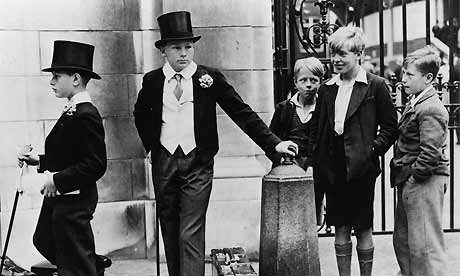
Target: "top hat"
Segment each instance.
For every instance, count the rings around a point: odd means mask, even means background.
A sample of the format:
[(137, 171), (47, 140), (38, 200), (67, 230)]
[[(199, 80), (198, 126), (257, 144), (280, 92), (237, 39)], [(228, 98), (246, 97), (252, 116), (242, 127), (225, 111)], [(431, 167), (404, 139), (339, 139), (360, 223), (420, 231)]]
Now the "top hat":
[(155, 47), (159, 48), (165, 45), (168, 41), (183, 40), (190, 40), (194, 42), (198, 41), (202, 36), (194, 36), (192, 31), (191, 18), (190, 13), (186, 11), (179, 11), (177, 12), (173, 12), (161, 15), (157, 19), (160, 29), (161, 39), (155, 42)]
[(59, 40), (54, 41), (54, 46), (52, 62), (51, 67), (43, 69), (41, 71), (49, 72), (56, 71), (62, 69), (73, 69), (87, 73), (89, 77), (96, 79), (101, 79), (101, 77), (93, 71), (93, 67), (92, 65), (93, 61), (94, 47), (93, 45), (86, 44), (78, 42)]

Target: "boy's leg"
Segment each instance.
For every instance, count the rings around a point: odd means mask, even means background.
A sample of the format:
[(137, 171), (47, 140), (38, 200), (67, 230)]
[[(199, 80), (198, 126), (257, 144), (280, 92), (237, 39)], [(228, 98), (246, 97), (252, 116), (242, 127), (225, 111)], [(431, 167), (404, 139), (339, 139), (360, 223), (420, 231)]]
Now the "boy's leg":
[(405, 208), (405, 205), (403, 204), (402, 195), (403, 188), (397, 188), (397, 203), (395, 217), (393, 239), (393, 244), (396, 257), (400, 268), (401, 274), (409, 276), (410, 268), (410, 260), (408, 238), (408, 225)]
[(72, 196), (74, 195), (62, 196), (56, 200), (56, 206), (53, 213), (52, 220), (53, 226), (52, 233), (55, 238), (56, 256), (56, 262), (58, 274), (65, 276), (96, 276), (95, 251), (94, 238), (90, 223), (97, 203), (97, 194), (93, 194), (91, 198), (80, 198), (80, 195)]
[(180, 184), (177, 178), (177, 163), (174, 157), (165, 148), (161, 147), (158, 151), (157, 156), (153, 161), (152, 166), (152, 174), (155, 196), (163, 241), (169, 276), (180, 276), (179, 235), (179, 196)]
[(351, 230), (351, 226), (340, 226), (335, 228), (335, 247), (336, 257), (339, 274), (341, 276), (351, 276), (351, 263), (352, 251)]
[(372, 238), (372, 228), (367, 228), (365, 229), (355, 229), (355, 233), (357, 238), (357, 244), (356, 248), (357, 252), (361, 276), (370, 276), (372, 272), (374, 248)]
[(434, 175), (427, 180), (421, 183), (408, 181), (402, 195), (407, 215), (408, 227), (408, 237), (410, 256), (410, 272), (414, 275), (434, 275), (441, 276), (445, 275), (446, 265), (446, 261), (444, 239), (442, 225), (442, 214), (444, 190), (448, 182), (448, 176)]
[(205, 228), (206, 214), (212, 187), (213, 171), (213, 161), (212, 159), (204, 163), (197, 157), (196, 152), (192, 152), (183, 159), (179, 160), (179, 166), (184, 182), (181, 187), (180, 204), (180, 210), (179, 245), (181, 268), (181, 276), (204, 276), (205, 269), (204, 265), (205, 253)]

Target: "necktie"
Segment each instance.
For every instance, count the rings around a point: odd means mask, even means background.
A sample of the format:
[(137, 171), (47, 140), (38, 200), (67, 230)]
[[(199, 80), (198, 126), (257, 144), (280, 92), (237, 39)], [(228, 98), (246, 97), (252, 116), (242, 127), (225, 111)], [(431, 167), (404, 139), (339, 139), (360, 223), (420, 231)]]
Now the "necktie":
[(176, 78), (177, 84), (173, 92), (177, 100), (179, 101), (183, 93), (182, 86), (181, 88), (181, 83), (182, 75), (180, 74), (175, 74), (174, 76), (175, 80)]

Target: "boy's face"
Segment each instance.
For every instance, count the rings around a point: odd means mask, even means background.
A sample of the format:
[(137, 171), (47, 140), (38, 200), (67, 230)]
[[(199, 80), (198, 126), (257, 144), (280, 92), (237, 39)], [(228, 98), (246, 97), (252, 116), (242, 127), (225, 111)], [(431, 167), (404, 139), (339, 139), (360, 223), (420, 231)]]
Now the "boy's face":
[(430, 84), (432, 80), (432, 74), (430, 73), (423, 75), (417, 68), (413, 63), (406, 65), (406, 67), (402, 69), (402, 80), (406, 93), (411, 94), (416, 94), (420, 92), (426, 88)]
[(185, 68), (193, 61), (194, 55), (194, 43), (191, 41), (174, 41), (166, 43), (162, 50), (162, 55), (166, 58), (168, 62), (175, 71), (179, 72)]
[(70, 98), (73, 96), (75, 88), (74, 84), (75, 78), (72, 74), (72, 76), (68, 74), (60, 72), (52, 72), (52, 77), (50, 81), (50, 84), (52, 89), (55, 94), (56, 97), (61, 98)]
[(302, 67), (295, 78), (295, 79), (294, 83), (299, 92), (305, 100), (310, 100), (314, 98), (320, 85), (320, 83), (321, 79), (310, 71)]
[(358, 62), (361, 55), (361, 53), (357, 53), (346, 49), (341, 49), (337, 51), (335, 51), (331, 50), (331, 57), (334, 67), (335, 71), (339, 74), (345, 74), (349, 72), (353, 69), (358, 66)]

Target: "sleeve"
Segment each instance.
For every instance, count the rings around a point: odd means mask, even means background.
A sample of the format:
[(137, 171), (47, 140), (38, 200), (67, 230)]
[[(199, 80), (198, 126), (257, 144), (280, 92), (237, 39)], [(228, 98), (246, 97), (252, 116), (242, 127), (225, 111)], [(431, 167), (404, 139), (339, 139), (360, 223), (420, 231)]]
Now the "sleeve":
[(420, 141), (420, 152), (416, 160), (411, 166), (411, 173), (416, 181), (423, 181), (432, 175), (434, 169), (438, 166), (442, 156), (442, 147), (447, 136), (448, 118), (442, 111), (434, 107), (426, 111), (420, 113), (418, 117)]
[(83, 114), (81, 115), (75, 116), (75, 121), (73, 126), (74, 134), (78, 139), (78, 146), (77, 147), (79, 156), (78, 161), (65, 169), (54, 174), (53, 179), (59, 193), (64, 194), (81, 189), (84, 184), (91, 184), (95, 182), (103, 176), (107, 167), (107, 160), (105, 142), (105, 134), (101, 119), (98, 114)]
[[(286, 137), (282, 137), (281, 132), (282, 120), (281, 116), (282, 110), (282, 105), (278, 104), (276, 107), (269, 127), (272, 132), (279, 137), (283, 139)], [(268, 158), (273, 162), (272, 166), (274, 167), (280, 164), (281, 160), (281, 154), (277, 152), (273, 149), (273, 150), (266, 153)]]
[(244, 132), (265, 152), (273, 151), (277, 144), (282, 141), (273, 133), (262, 120), (241, 98), (232, 86), (228, 84), (224, 76), (219, 72), (217, 71), (213, 74), (216, 79), (216, 101), (231, 119), (238, 125), (240, 129)]
[(150, 86), (146, 76), (144, 76), (141, 90), (139, 91), (137, 100), (134, 106), (134, 112), (133, 112), (135, 123), (136, 128), (139, 136), (147, 153), (149, 152), (152, 146), (153, 135), (152, 132), (152, 111), (150, 90)]
[(384, 80), (378, 82), (376, 94), (377, 122), (379, 126), (378, 136), (373, 141), (374, 150), (376, 154), (381, 155), (385, 154), (388, 150), (393, 144), (396, 140), (398, 136), (397, 121), (397, 115), (396, 110), (392, 101), (390, 95), (388, 88)]

